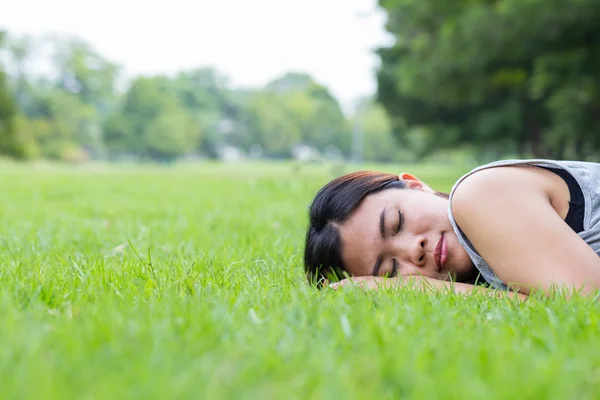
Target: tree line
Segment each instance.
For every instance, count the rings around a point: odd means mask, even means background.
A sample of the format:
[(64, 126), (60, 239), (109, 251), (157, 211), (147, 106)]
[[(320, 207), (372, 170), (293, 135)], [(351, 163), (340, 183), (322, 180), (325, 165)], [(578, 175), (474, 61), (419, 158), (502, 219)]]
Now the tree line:
[(291, 72), (260, 88), (232, 88), (227, 77), (210, 67), (182, 71), (174, 76), (140, 76), (123, 82), (122, 69), (80, 39), (61, 36), (40, 37), (0, 35), (0, 153), (23, 159), (43, 158), (76, 160), (89, 158), (102, 159), (172, 160), (187, 156), (218, 157), (239, 152), (252, 157), (284, 158), (297, 157), (358, 158), (371, 161), (415, 161), (454, 153), (485, 161), (505, 157), (526, 157), (598, 160), (600, 153), (600, 23), (600, 0), (378, 0), (379, 7), (387, 13), (386, 30), (393, 36), (393, 44), (376, 50), (381, 62), (376, 72), (377, 94), (363, 100), (353, 113), (344, 112), (329, 89), (305, 74)]
[(39, 36), (15, 36), (5, 33), (0, 36), (0, 77), (0, 153), (24, 160), (40, 158), (73, 161), (82, 161), (90, 159), (171, 161), (185, 157), (223, 157), (229, 154), (241, 154), (251, 157), (284, 158), (298, 157), (347, 159), (352, 156), (354, 131), (359, 128), (362, 138), (361, 154), (363, 159), (377, 161), (392, 161), (411, 154), (402, 151), (392, 135), (389, 120), (382, 106), (371, 99), (363, 99), (359, 114), (347, 115), (327, 88), (306, 74), (289, 72), (261, 88), (232, 88), (227, 77), (213, 68), (203, 67), (182, 71), (175, 75), (139, 76), (124, 82), (121, 67), (102, 56), (83, 40), (69, 36), (51, 35)]

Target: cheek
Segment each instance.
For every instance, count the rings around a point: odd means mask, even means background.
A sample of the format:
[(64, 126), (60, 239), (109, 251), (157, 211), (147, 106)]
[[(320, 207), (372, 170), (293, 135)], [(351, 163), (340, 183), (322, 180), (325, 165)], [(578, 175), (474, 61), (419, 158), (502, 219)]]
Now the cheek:
[(451, 227), (447, 213), (446, 204), (436, 201), (436, 199), (428, 199), (420, 203), (415, 203), (411, 209), (405, 212), (410, 213), (414, 216), (413, 218), (414, 226), (420, 230), (427, 229), (438, 229), (442, 227)]
[(351, 275), (358, 276), (369, 275), (366, 267), (367, 261), (374, 246), (368, 244), (373, 242), (372, 238), (360, 231), (360, 229), (354, 230), (346, 230), (340, 237), (342, 251), (341, 256), (343, 264), (344, 263), (347, 270)]
[(464, 248), (458, 240), (458, 239), (453, 230), (449, 239), (449, 245), (451, 250), (453, 254), (452, 259), (454, 264), (458, 267), (464, 265), (470, 264), (471, 260), (468, 254)]
[(448, 245), (450, 246), (452, 250), (458, 254), (463, 254), (464, 250), (462, 246), (458, 240), (458, 238), (453, 230), (449, 231), (445, 234), (445, 235), (448, 241)]
[(416, 215), (413, 221), (416, 233), (425, 233), (433, 231), (440, 232), (447, 229), (446, 220), (449, 226), (449, 221), (442, 216), (437, 213), (427, 212), (423, 212)]

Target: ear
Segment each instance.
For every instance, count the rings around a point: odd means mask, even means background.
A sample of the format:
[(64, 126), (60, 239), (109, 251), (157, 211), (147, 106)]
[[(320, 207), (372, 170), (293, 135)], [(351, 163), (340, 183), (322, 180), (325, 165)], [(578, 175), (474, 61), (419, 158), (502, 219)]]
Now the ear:
[(400, 180), (404, 181), (407, 185), (408, 188), (413, 189), (422, 190), (422, 191), (434, 193), (434, 191), (426, 184), (417, 178), (413, 175), (412, 174), (403, 172), (399, 176)]

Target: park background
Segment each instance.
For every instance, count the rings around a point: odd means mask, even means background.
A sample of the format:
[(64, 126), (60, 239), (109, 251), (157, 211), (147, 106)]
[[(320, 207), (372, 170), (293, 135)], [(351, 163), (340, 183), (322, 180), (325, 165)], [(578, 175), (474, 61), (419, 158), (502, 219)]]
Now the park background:
[(102, 6), (66, 0), (48, 3), (26, 0), (3, 9), (0, 43), (0, 154), (23, 160), (43, 159), (79, 163), (90, 161), (167, 162), (182, 160), (294, 159), (299, 160), (409, 163), (427, 161), (480, 163), (500, 158), (519, 157), (597, 159), (600, 143), (598, 132), (600, 107), (597, 1), (433, 1), (380, 0), (281, 2), (264, 0), (252, 4), (240, 1), (108, 2)]
[(546, 157), (597, 161), (600, 149), (600, 0), (196, 0), (107, 0), (103, 2), (22, 0), (0, 6), (0, 259), (0, 392), (3, 399), (238, 398), (596, 399), (600, 390), (600, 307), (596, 298), (555, 294), (522, 302), (476, 294), (467, 298), (451, 293), (423, 293), (401, 288), (376, 292), (319, 290), (307, 284), (301, 265), (309, 202), (321, 185), (345, 172), (367, 168), (397, 173), (410, 171), (437, 190), (448, 191), (458, 177), (480, 163), (505, 158)]

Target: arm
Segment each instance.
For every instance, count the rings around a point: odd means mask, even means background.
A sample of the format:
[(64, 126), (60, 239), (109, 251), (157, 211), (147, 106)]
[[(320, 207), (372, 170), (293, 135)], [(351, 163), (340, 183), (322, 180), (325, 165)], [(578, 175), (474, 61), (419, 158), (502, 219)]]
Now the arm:
[(528, 298), (527, 294), (514, 292), (496, 290), (464, 283), (443, 281), (432, 278), (421, 276), (413, 276), (389, 278), (373, 276), (364, 276), (362, 277), (355, 277), (346, 279), (329, 285), (331, 288), (336, 290), (344, 286), (354, 285), (368, 289), (378, 289), (381, 287), (390, 287), (407, 286), (415, 287), (421, 291), (434, 290), (450, 290), (456, 293), (464, 294), (479, 291), (489, 295), (498, 296), (517, 297), (522, 300)]

